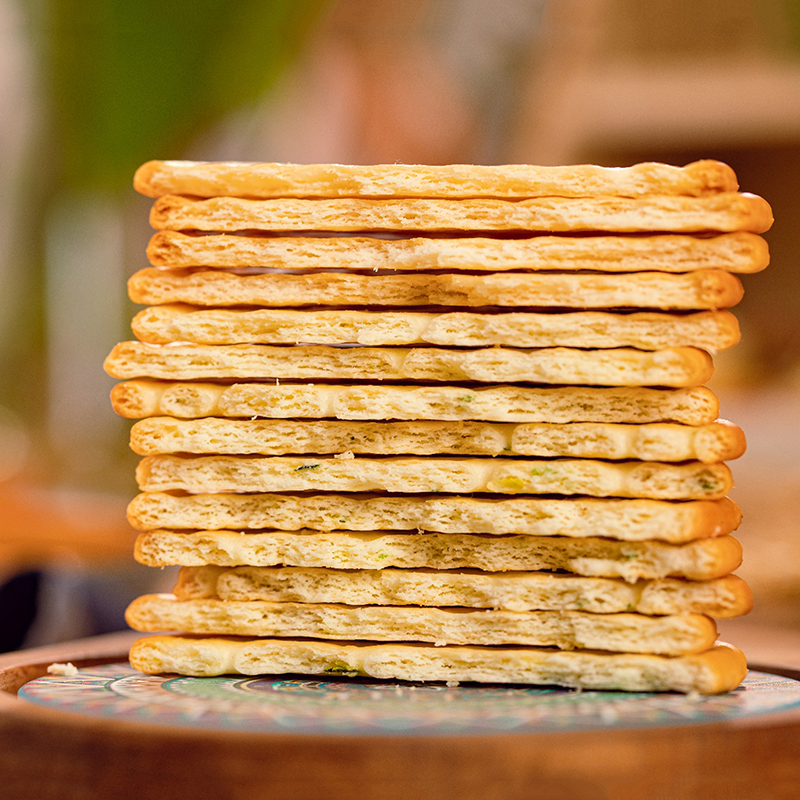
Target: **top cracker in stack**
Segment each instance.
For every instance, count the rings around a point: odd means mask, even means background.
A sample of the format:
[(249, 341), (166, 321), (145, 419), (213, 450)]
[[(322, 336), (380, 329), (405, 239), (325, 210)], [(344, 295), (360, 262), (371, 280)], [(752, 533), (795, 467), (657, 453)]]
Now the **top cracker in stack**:
[(132, 664), (146, 672), (366, 674), (377, 678), (541, 683), (592, 688), (721, 692), (739, 685), (747, 666), (739, 650), (716, 642), (714, 619), (748, 612), (751, 600), (747, 586), (733, 574), (742, 557), (733, 533), (740, 519), (726, 462), (744, 452), (743, 432), (718, 418), (718, 400), (705, 384), (713, 372), (711, 354), (738, 342), (738, 324), (729, 310), (743, 295), (737, 274), (764, 269), (769, 255), (760, 234), (772, 224), (767, 203), (740, 192), (731, 169), (709, 160), (679, 168), (653, 163), (615, 170), (596, 167), (349, 166), (152, 162), (138, 170), (135, 187), (155, 200), (149, 268), (132, 277), (131, 299), (149, 306), (133, 320), (137, 340), (118, 345), (106, 361), (109, 373), (124, 380), (111, 395), (117, 412), (134, 419), (131, 446), (144, 457), (136, 474), (143, 492), (130, 504), (129, 519), (141, 531), (135, 555), (143, 564), (183, 566), (174, 596), (139, 597), (127, 612), (130, 625), (142, 631), (181, 630), (193, 635), (143, 638), (131, 650)]

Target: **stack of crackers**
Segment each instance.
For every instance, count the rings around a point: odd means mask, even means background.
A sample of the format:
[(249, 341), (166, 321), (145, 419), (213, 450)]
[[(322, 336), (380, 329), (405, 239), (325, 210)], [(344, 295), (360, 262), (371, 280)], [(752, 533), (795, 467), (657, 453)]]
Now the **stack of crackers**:
[(745, 451), (742, 430), (718, 418), (719, 401), (705, 385), (713, 373), (712, 354), (738, 342), (738, 324), (728, 309), (743, 296), (738, 274), (762, 270), (769, 259), (762, 237), (773, 219), (765, 200), (739, 192), (735, 175), (726, 165), (705, 160), (681, 168), (651, 163), (620, 169), (593, 167), (366, 166), (151, 162), (138, 170), (134, 186), (154, 202), (148, 267), (130, 279), (130, 297), (147, 307), (132, 322), (137, 341), (116, 345), (105, 366), (121, 380), (111, 395), (117, 413), (135, 419), (130, 444), (142, 457), (129, 519), (139, 531), (135, 558), (146, 565), (183, 567), (173, 595), (144, 595), (129, 606), (128, 623), (140, 632), (181, 631), (179, 635), (144, 637), (131, 650), (131, 664), (146, 673), (364, 675), (383, 679), (520, 683), (639, 691), (724, 692), (738, 685), (747, 670), (742, 652), (718, 641), (714, 618), (740, 616), (752, 606), (749, 588), (734, 573), (743, 554), (732, 534), (740, 522), (727, 462)]

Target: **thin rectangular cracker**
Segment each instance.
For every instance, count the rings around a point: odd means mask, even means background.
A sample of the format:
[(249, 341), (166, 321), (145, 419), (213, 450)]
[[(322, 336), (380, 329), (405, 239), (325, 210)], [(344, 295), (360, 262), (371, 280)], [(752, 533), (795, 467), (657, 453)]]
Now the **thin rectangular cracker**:
[(173, 380), (212, 379), (303, 379), (342, 380), (524, 382), (540, 384), (577, 384), (581, 385), (690, 387), (705, 384), (713, 374), (712, 358), (706, 352), (695, 348), (678, 347), (655, 351), (642, 351), (631, 348), (592, 350), (569, 348), (516, 349), (499, 347), (464, 350), (424, 347), (403, 348), (311, 346), (297, 347), (261, 345), (203, 345), (181, 344), (158, 346), (133, 341), (116, 344), (103, 365), (110, 376), (118, 378), (153, 378)]
[(715, 501), (689, 501), (679, 502), (644, 499), (549, 498), (511, 496), (496, 498), (434, 495), (398, 496), (359, 494), (203, 494), (183, 496), (150, 491), (134, 497), (128, 507), (128, 522), (137, 530), (163, 529), (256, 530), (275, 528), (287, 531), (309, 528), (327, 532), (337, 530), (360, 532), (387, 530), (448, 533), (519, 534), (581, 538), (600, 536), (630, 541), (660, 540), (678, 544), (698, 539), (726, 535), (737, 529), (743, 514), (730, 497)]
[(727, 311), (708, 311), (691, 314), (579, 312), (569, 313), (478, 313), (466, 312), (432, 313), (384, 310), (380, 312), (340, 310), (229, 309), (193, 307), (181, 303), (146, 308), (134, 317), (131, 327), (138, 341), (154, 344), (179, 342), (210, 345), (253, 344), (357, 344), (369, 346), (429, 344), (444, 346), (473, 347), (506, 345), (518, 348), (570, 347), (599, 349), (629, 347), (645, 350), (657, 350), (675, 347), (694, 347), (713, 352), (734, 346), (740, 339), (737, 317)]
[(443, 386), (237, 383), (230, 385), (195, 382), (167, 382), (147, 380), (132, 380), (117, 384), (111, 391), (112, 407), (121, 416), (134, 419), (159, 415), (192, 418), (211, 416), (237, 418), (333, 418), (347, 420), (476, 420), (503, 422), (597, 422), (642, 423), (671, 421), (692, 425), (708, 424), (717, 419), (720, 401), (705, 385), (683, 389), (654, 389), (643, 387), (607, 387)]
[(744, 653), (729, 645), (720, 642), (705, 653), (680, 657), (668, 657), (645, 654), (614, 654), (579, 651), (560, 651), (541, 648), (515, 648), (447, 646), (442, 647), (420, 644), (368, 644), (276, 639), (237, 640), (222, 638), (151, 636), (136, 641), (130, 651), (131, 666), (147, 674), (174, 673), (194, 676), (284, 674), (294, 674), (364, 676), (384, 680), (508, 683), (562, 686), (596, 690), (696, 692), (702, 694), (716, 694), (731, 691), (739, 685), (748, 672)]
[(645, 272), (626, 274), (560, 273), (523, 273), (515, 272), (477, 275), (464, 273), (414, 274), (364, 274), (333, 272), (298, 274), (269, 273), (241, 274), (225, 270), (160, 269), (146, 268), (133, 275), (127, 283), (130, 300), (145, 305), (176, 303), (215, 307), (238, 306), (289, 307), (315, 306), (418, 306), (584, 309), (604, 309), (627, 308), (673, 310), (702, 310), (734, 307), (743, 297), (743, 286), (737, 276), (720, 269), (706, 269), (684, 274)]
[(673, 577), (694, 580), (709, 580), (730, 574), (741, 565), (742, 549), (738, 541), (729, 535), (677, 544), (654, 541), (627, 542), (598, 537), (574, 538), (505, 535), (375, 532), (370, 533), (301, 531), (290, 532), (266, 531), (251, 533), (236, 531), (206, 531), (182, 532), (159, 529), (140, 533), (135, 542), (135, 557), (138, 562), (150, 566), (289, 566), (343, 569), (423, 568), (442, 569), (476, 569), (488, 572), (562, 570), (581, 576), (621, 578), (632, 583), (640, 580)]
[(370, 271), (467, 270), (495, 272), (513, 270), (591, 270), (597, 272), (690, 272), (702, 269), (721, 269), (737, 273), (759, 272), (769, 264), (769, 247), (761, 236), (743, 231), (709, 236), (662, 234), (651, 236), (552, 236), (542, 235), (519, 239), (502, 239), (486, 237), (414, 237), (393, 239), (359, 236), (249, 236), (229, 234), (198, 235), (171, 231), (156, 231), (147, 246), (147, 255), (152, 265), (158, 267), (264, 267), (289, 270), (361, 270)]
[(136, 478), (141, 491), (178, 491), (191, 493), (308, 491), (422, 493), (472, 493), (585, 495), (599, 497), (634, 497), (681, 500), (723, 498), (733, 486), (730, 469), (724, 464), (642, 462), (638, 461), (612, 462), (586, 459), (532, 459), (413, 457), (375, 457), (344, 459), (317, 457), (199, 456), (155, 455), (143, 458), (136, 469)]
[(428, 232), (495, 231), (554, 232), (607, 232), (620, 233), (661, 232), (680, 233), (745, 231), (759, 234), (769, 230), (773, 221), (771, 208), (763, 198), (745, 193), (727, 192), (701, 197), (655, 195), (636, 198), (610, 197), (548, 197), (518, 200), (480, 199), (451, 200), (447, 199), (254, 199), (223, 197), (196, 200), (176, 195), (161, 196), (152, 205), (149, 224), (157, 230), (188, 230), (230, 232), (255, 230), (281, 232), (300, 231), (362, 232), (424, 231)]
[(763, 237), (747, 232), (737, 232), (712, 236), (664, 234), (646, 236), (588, 236), (540, 235), (526, 238), (456, 237), (415, 237), (390, 239), (359, 236), (254, 236), (225, 234), (201, 235), (159, 230), (151, 238), (146, 250), (150, 263), (158, 267), (198, 267), (221, 268), (256, 267), (290, 270), (339, 270), (396, 271), (445, 270), (500, 271), (521, 270), (628, 272), (652, 271), (681, 273), (705, 269), (720, 269), (735, 273), (752, 273), (762, 271), (769, 263), (769, 247)]
[(748, 613), (752, 607), (752, 593), (745, 581), (734, 575), (706, 581), (690, 581), (670, 578), (629, 583), (615, 578), (593, 578), (535, 572), (484, 573), (473, 570), (387, 569), (371, 570), (346, 570), (292, 567), (231, 567), (182, 567), (173, 593), (181, 600), (211, 598), (234, 602), (258, 600), (303, 603), (341, 603), (354, 606), (383, 605), (488, 608), (522, 611), (580, 611), (597, 614), (631, 612), (648, 615), (695, 613), (718, 618), (730, 618)]
[(185, 633), (372, 641), (421, 641), (441, 645), (519, 645), (626, 652), (651, 653), (674, 656), (703, 652), (713, 645), (717, 635), (715, 623), (705, 615), (687, 614), (648, 616), (632, 613), (593, 614), (580, 611), (514, 611), (487, 609), (418, 608), (405, 606), (346, 606), (338, 604), (284, 603), (259, 600), (234, 602), (215, 599), (176, 600), (175, 596), (150, 594), (137, 598), (128, 607), (124, 618), (129, 626), (140, 632), (181, 631)]
[(666, 194), (697, 196), (738, 190), (738, 183), (734, 172), (727, 164), (706, 158), (681, 167), (652, 162), (617, 168), (588, 165), (561, 166), (509, 165), (447, 165), (393, 164), (366, 165), (171, 161), (148, 161), (137, 169), (134, 178), (134, 188), (143, 195), (154, 198), (166, 194), (181, 194), (201, 197), (236, 196), (261, 198), (280, 197), (505, 197), (612, 195), (631, 196)]
[(337, 454), (341, 457), (351, 457), (355, 454), (393, 455), (525, 455), (543, 457), (579, 457), (616, 460), (633, 459), (670, 462), (692, 460), (713, 463), (739, 457), (745, 450), (744, 434), (739, 427), (725, 421), (699, 426), (659, 423), (644, 425), (627, 425), (607, 423), (543, 423), (503, 424), (467, 421), (450, 422), (406, 421), (355, 422), (324, 420), (307, 421), (204, 419), (184, 420), (168, 417), (154, 417), (133, 424), (130, 435), (130, 446), (139, 456), (176, 453), (246, 455)]

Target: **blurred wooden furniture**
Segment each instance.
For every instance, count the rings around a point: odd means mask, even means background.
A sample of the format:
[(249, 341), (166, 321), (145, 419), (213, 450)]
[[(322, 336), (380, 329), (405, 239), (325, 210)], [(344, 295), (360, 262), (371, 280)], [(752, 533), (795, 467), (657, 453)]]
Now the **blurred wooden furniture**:
[(632, 0), (565, 0), (547, 5), (540, 38), (540, 50), (535, 55), (514, 132), (510, 161), (547, 164), (573, 163), (605, 153), (719, 149), (723, 147), (756, 147), (777, 142), (795, 141), (800, 127), (800, 59), (787, 47), (783, 4), (772, 0), (757, 5), (749, 0), (696, 0), (688, 14), (684, 4), (659, 0), (643, 3)]
[(125, 520), (126, 499), (96, 494), (38, 487), (22, 481), (13, 480), (0, 483), (0, 577), (19, 571), (38, 567), (60, 560), (76, 562), (91, 566), (128, 563), (133, 563), (133, 544), (136, 534)]

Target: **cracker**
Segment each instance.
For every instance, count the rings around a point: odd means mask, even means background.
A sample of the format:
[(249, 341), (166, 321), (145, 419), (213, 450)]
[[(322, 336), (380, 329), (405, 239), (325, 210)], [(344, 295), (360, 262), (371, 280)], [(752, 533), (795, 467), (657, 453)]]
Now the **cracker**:
[(674, 577), (698, 581), (724, 577), (741, 566), (742, 546), (731, 536), (702, 539), (678, 545), (655, 541), (626, 542), (597, 537), (579, 539), (520, 535), (492, 536), (477, 534), (460, 534), (377, 532), (367, 533), (341, 532), (325, 533), (314, 531), (245, 533), (237, 531), (202, 531), (185, 533), (166, 530), (155, 530), (138, 534), (135, 545), (135, 560), (149, 566), (288, 566), (345, 569), (421, 568), (444, 569), (476, 569), (491, 572), (553, 570), (564, 570), (580, 576), (621, 578), (632, 583), (642, 579)]
[(713, 374), (712, 359), (706, 352), (695, 348), (670, 348), (649, 352), (626, 348), (603, 350), (585, 350), (574, 348), (546, 348), (527, 350), (504, 348), (487, 348), (472, 350), (452, 350), (429, 347), (403, 348), (340, 348), (328, 346), (288, 347), (261, 345), (195, 345), (153, 346), (138, 342), (123, 342), (114, 347), (104, 364), (108, 374), (118, 378), (201, 379), (290, 379), (467, 381), (490, 382), (516, 381), (544, 384), (578, 384), (582, 385), (690, 387), (705, 384)]
[(744, 453), (746, 445), (744, 434), (740, 427), (721, 420), (707, 425), (693, 426), (670, 424), (627, 425), (603, 423), (572, 423), (568, 424), (536, 423), (522, 424), (515, 427), (511, 436), (511, 452), (515, 454), (545, 457), (573, 456), (607, 459), (637, 459), (653, 461), (675, 461), (698, 460), (704, 463), (712, 463), (737, 458)]
[(236, 602), (259, 600), (274, 602), (319, 603), (340, 603), (357, 606), (374, 605), (399, 605), (484, 608), (518, 611), (580, 611), (597, 614), (631, 612), (648, 615), (692, 613), (730, 619), (747, 613), (752, 609), (752, 594), (745, 581), (734, 575), (707, 581), (689, 581), (670, 578), (629, 584), (619, 579), (578, 577), (573, 575), (518, 572), (496, 573), (412, 569), (350, 570), (286, 567), (231, 567), (182, 567), (174, 593), (180, 600), (210, 598)]
[(668, 657), (643, 654), (618, 654), (526, 648), (470, 647), (397, 644), (366, 644), (260, 639), (247, 641), (212, 638), (153, 636), (136, 641), (130, 651), (131, 666), (147, 674), (172, 673), (199, 676), (231, 674), (255, 675), (266, 674), (357, 675), (385, 680), (509, 683), (565, 686), (593, 690), (650, 691), (674, 691), (688, 693), (715, 694), (734, 690), (747, 674), (746, 658), (742, 652), (728, 644), (719, 644), (702, 654), (679, 657)]
[(773, 221), (771, 208), (765, 200), (752, 194), (727, 192), (703, 197), (655, 196), (628, 198), (606, 196), (565, 198), (549, 197), (522, 200), (476, 199), (453, 200), (445, 199), (250, 199), (223, 197), (195, 200), (175, 195), (160, 196), (154, 203), (150, 215), (150, 224), (157, 230), (188, 230), (230, 232), (255, 230), (280, 232), (303, 231), (364, 232), (428, 231), (433, 232), (492, 231), (557, 232), (661, 232), (680, 233), (745, 231), (759, 234), (769, 230)]
[(563, 387), (544, 388), (509, 386), (480, 387), (307, 384), (285, 384), (243, 383), (227, 386), (216, 384), (135, 380), (117, 384), (111, 391), (112, 406), (118, 414), (130, 418), (164, 415), (186, 418), (213, 416), (227, 417), (306, 418), (330, 417), (346, 420), (479, 420), (503, 422), (598, 422), (643, 423), (669, 421), (697, 425), (713, 422), (719, 414), (719, 400), (707, 386), (673, 390), (638, 387), (615, 387), (611, 388)]
[(544, 457), (579, 457), (618, 460), (681, 461), (692, 460), (713, 463), (739, 457), (745, 450), (744, 434), (739, 427), (724, 421), (696, 427), (676, 424), (625, 425), (605, 423), (532, 423), (515, 425), (465, 421), (453, 422), (432, 422), (428, 421), (380, 422), (239, 420), (212, 418), (185, 420), (168, 417), (143, 419), (132, 426), (130, 437), (131, 448), (140, 455), (179, 453), (246, 455), (332, 454), (419, 455), (526, 455)]
[(374, 271), (463, 270), (485, 271), (540, 270), (623, 272), (655, 271), (677, 273), (716, 268), (736, 273), (751, 273), (763, 270), (770, 263), (767, 242), (760, 236), (743, 231), (708, 237), (666, 234), (640, 237), (596, 236), (567, 237), (542, 235), (523, 239), (416, 237), (390, 240), (358, 236), (338, 237), (269, 237), (221, 234), (213, 235), (190, 235), (175, 231), (159, 231), (152, 236), (147, 249), (149, 261), (158, 267), (261, 267), (292, 270), (321, 270), (354, 269)]
[(136, 598), (128, 607), (125, 617), (129, 626), (140, 632), (177, 631), (198, 634), (320, 638), (329, 640), (418, 641), (436, 644), (520, 645), (554, 647), (561, 649), (594, 649), (618, 652), (654, 653), (673, 656), (706, 651), (713, 645), (718, 634), (713, 621), (706, 616), (686, 614), (653, 617), (630, 613), (614, 614), (593, 614), (577, 611), (540, 611), (526, 612), (486, 609), (451, 609), (392, 606), (346, 606), (333, 604), (281, 603), (262, 601), (227, 602), (214, 599), (177, 600), (173, 595), (150, 595)]
[(698, 310), (728, 308), (737, 304), (743, 296), (743, 286), (738, 277), (722, 270), (712, 269), (673, 275), (657, 272), (642, 272), (629, 274), (555, 273), (513, 273), (480, 275), (449, 273), (430, 275), (408, 274), (390, 275), (325, 272), (306, 274), (240, 274), (217, 270), (167, 270), (146, 268), (133, 275), (127, 284), (131, 301), (145, 305), (184, 303), (201, 306), (255, 306), (278, 307), (305, 306), (421, 306), (591, 309), (631, 308), (673, 310)]
[(140, 455), (175, 453), (199, 453), (280, 455), (303, 453), (350, 454), (427, 454), (496, 455), (511, 450), (511, 426), (474, 422), (377, 422), (228, 420), (213, 418), (187, 420), (159, 417), (138, 421), (131, 429), (131, 448)]
[(459, 312), (441, 314), (395, 311), (374, 312), (342, 310), (303, 311), (268, 309), (253, 310), (205, 308), (171, 304), (147, 308), (133, 317), (132, 330), (138, 340), (156, 345), (178, 342), (217, 345), (248, 343), (292, 345), (302, 343), (325, 344), (395, 345), (426, 344), (465, 347), (504, 345), (520, 348), (571, 347), (600, 349), (626, 347), (650, 351), (685, 345), (711, 351), (726, 349), (738, 343), (740, 337), (737, 319), (729, 311), (703, 312), (688, 315), (655, 313), (612, 314), (603, 312), (551, 313), (481, 313)]
[(260, 163), (178, 161), (150, 161), (139, 167), (134, 176), (134, 186), (138, 192), (152, 198), (167, 194), (181, 194), (201, 197), (232, 196), (261, 198), (284, 197), (508, 197), (612, 195), (631, 196), (666, 194), (697, 196), (738, 190), (738, 184), (734, 171), (720, 161), (700, 160), (681, 167), (651, 162), (620, 168), (610, 168), (591, 165), (560, 166), (508, 165), (421, 165), (391, 164), (369, 165)]
[(406, 457), (388, 458), (366, 458), (213, 456), (189, 457), (159, 455), (144, 457), (136, 469), (137, 482), (142, 491), (183, 491), (191, 493), (309, 491), (427, 493), (432, 492), (462, 493), (481, 492), (508, 494), (545, 494), (632, 497), (660, 499), (720, 499), (732, 488), (731, 472), (725, 464), (638, 462), (608, 462), (586, 459), (533, 459)]
[(520, 534), (582, 538), (600, 535), (618, 540), (639, 541), (654, 539), (679, 544), (697, 539), (725, 535), (737, 529), (741, 521), (741, 511), (733, 500), (671, 502), (645, 499), (537, 498), (522, 497), (478, 498), (463, 496), (406, 496), (322, 494), (206, 494), (181, 496), (149, 491), (135, 497), (128, 506), (128, 520), (133, 527), (141, 531), (160, 528), (214, 530), (255, 530), (276, 528), (288, 531), (310, 528), (328, 532), (336, 530), (369, 532), (379, 530), (431, 531), (445, 533)]

